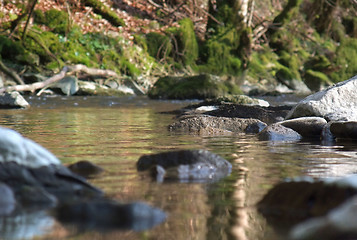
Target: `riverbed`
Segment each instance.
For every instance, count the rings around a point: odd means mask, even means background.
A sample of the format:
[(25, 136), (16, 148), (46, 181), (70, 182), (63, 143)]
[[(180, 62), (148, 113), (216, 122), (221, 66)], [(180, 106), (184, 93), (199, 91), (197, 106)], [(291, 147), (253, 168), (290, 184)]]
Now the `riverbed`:
[[(114, 230), (108, 232), (84, 231), (73, 226), (62, 225), (54, 219), (48, 211), (36, 211), (22, 214), (15, 217), (0, 218), (0, 238), (7, 239), (159, 239), (165, 240), (210, 239), (244, 239), (266, 240), (285, 239), (284, 234), (272, 228), (256, 210), (255, 205), (274, 184), (287, 178), (302, 176), (310, 176), (319, 178), (345, 176), (357, 172), (356, 155), (357, 144), (352, 142), (332, 144), (323, 144), (319, 141), (277, 142), (259, 141), (255, 135), (242, 134), (219, 136), (201, 136), (169, 132), (166, 127), (173, 122), (174, 115), (160, 113), (179, 109), (195, 101), (156, 101), (141, 97), (78, 97), (28, 97), (31, 108), (23, 110), (0, 110), (0, 125), (11, 128), (42, 145), (56, 155), (65, 165), (83, 160), (91, 161), (104, 169), (104, 173), (88, 180), (94, 185), (102, 189), (108, 197), (124, 203), (136, 201), (144, 202), (165, 211), (168, 217), (164, 223), (142, 232)], [(231, 175), (215, 183), (155, 183), (146, 174), (136, 172), (136, 162), (142, 155), (178, 149), (206, 149), (220, 155), (232, 163), (233, 171)]]

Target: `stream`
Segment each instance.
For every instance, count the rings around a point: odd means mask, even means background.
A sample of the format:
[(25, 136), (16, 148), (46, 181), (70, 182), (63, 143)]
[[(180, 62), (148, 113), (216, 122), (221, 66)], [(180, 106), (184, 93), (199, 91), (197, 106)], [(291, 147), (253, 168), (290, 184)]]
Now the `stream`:
[[(109, 198), (125, 203), (136, 201), (144, 202), (167, 212), (167, 220), (163, 223), (143, 232), (113, 230), (108, 232), (84, 231), (73, 226), (65, 226), (56, 221), (49, 211), (28, 212), (14, 217), (0, 218), (0, 239), (145, 239), (170, 240), (205, 239), (274, 240), (285, 239), (284, 230), (272, 229), (263, 217), (257, 212), (255, 205), (273, 185), (285, 179), (304, 175), (321, 178), (343, 176), (357, 172), (356, 155), (357, 144), (353, 142), (322, 145), (320, 141), (278, 142), (259, 141), (255, 135), (239, 134), (232, 136), (201, 136), (169, 132), (166, 127), (174, 121), (172, 115), (159, 113), (179, 109), (195, 101), (156, 101), (141, 97), (28, 97), (31, 108), (24, 110), (0, 110), (0, 125), (11, 128), (42, 145), (56, 155), (65, 165), (86, 159), (105, 169), (104, 173), (88, 180), (94, 185), (102, 189)], [(206, 149), (223, 157), (232, 163), (233, 171), (231, 175), (215, 183), (206, 184), (200, 183), (165, 183), (161, 184), (154, 182), (143, 173), (137, 173), (136, 162), (142, 155), (178, 149)]]

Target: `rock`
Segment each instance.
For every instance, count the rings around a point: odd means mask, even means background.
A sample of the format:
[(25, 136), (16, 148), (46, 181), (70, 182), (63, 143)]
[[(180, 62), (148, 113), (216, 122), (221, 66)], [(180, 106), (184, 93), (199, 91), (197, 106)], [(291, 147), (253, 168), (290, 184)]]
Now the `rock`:
[(228, 81), (223, 81), (217, 76), (210, 75), (206, 74), (201, 75), (184, 77), (176, 77), (168, 76), (159, 78), (152, 88), (149, 90), (148, 95), (150, 98), (157, 99), (201, 99), (212, 98), (228, 94), (240, 94), (241, 92), (238, 86), (233, 84)]
[(357, 175), (352, 175), (352, 176), (336, 179), (336, 178), (316, 180), (308, 177), (298, 178), (279, 183), (271, 189), (269, 191), (258, 204), (258, 209), (267, 219), (269, 223), (276, 227), (280, 227), (279, 224), (285, 224), (290, 227), (309, 218), (324, 216), (331, 210), (339, 206), (347, 200), (356, 195), (357, 195)]
[(330, 211), (326, 216), (315, 218), (310, 219), (299, 224), (292, 229), (290, 233), (290, 239), (297, 240), (301, 240), (322, 239), (327, 240), (350, 239), (357, 239), (357, 195), (348, 200), (338, 207)]
[(213, 99), (207, 100), (210, 101), (223, 103), (221, 102), (229, 103), (245, 105), (253, 106), (268, 107), (269, 107), (269, 102), (266, 101), (261, 99), (256, 98), (252, 98), (248, 96), (244, 95), (224, 95), (226, 96), (221, 96)]
[(166, 218), (166, 214), (161, 210), (140, 202), (136, 202), (128, 204), (121, 204), (113, 201), (105, 200), (97, 200), (97, 201), (74, 203), (75, 204), (67, 204), (59, 205), (54, 211), (54, 215), (61, 223), (76, 226), (81, 230), (89, 230), (106, 231), (116, 229), (121, 229), (139, 231), (143, 231), (153, 227), (158, 224), (162, 223)]
[(153, 177), (158, 181), (171, 180), (183, 182), (208, 182), (215, 181), (230, 174), (231, 172), (232, 166), (228, 161), (217, 155), (206, 150), (177, 150), (179, 151), (174, 151), (142, 156), (137, 163), (137, 167), (138, 171), (150, 170)]
[(324, 118), (318, 117), (300, 117), (302, 118), (297, 118), (280, 122), (278, 123), (286, 127), (290, 128), (297, 132), (303, 137), (309, 138), (314, 137), (320, 137), (323, 129), (327, 122)]
[(19, 207), (31, 206), (37, 204), (51, 206), (57, 204), (57, 201), (62, 202), (72, 201), (85, 198), (90, 198), (102, 196), (102, 192), (88, 183), (84, 178), (74, 174), (61, 164), (59, 160), (51, 153), (36, 143), (28, 139), (23, 137), (15, 131), (10, 129), (0, 127), (0, 181), (8, 185), (14, 193)]
[(109, 88), (109, 87), (92, 82), (86, 81), (82, 81), (78, 80), (78, 84), (79, 88), (78, 92), (75, 94), (80, 95), (86, 95), (105, 96), (119, 96), (132, 95), (125, 90), (126, 91), (122, 91), (118, 89)]
[(86, 178), (90, 177), (94, 175), (100, 174), (103, 170), (102, 168), (88, 161), (79, 161), (77, 162), (69, 165), (68, 168), (74, 173)]
[(10, 214), (15, 209), (16, 205), (16, 200), (13, 192), (10, 187), (5, 184), (1, 183), (0, 184), (0, 216), (5, 216)]
[(338, 138), (357, 139), (357, 121), (349, 121), (347, 122), (331, 122), (329, 129), (332, 134), (335, 137), (333, 138)]
[(327, 145), (333, 144), (335, 141), (335, 136), (331, 133), (330, 129), (330, 125), (334, 122), (332, 121), (331, 121), (327, 123), (324, 127), (322, 131), (321, 136), (322, 144)]
[(258, 135), (259, 140), (266, 141), (299, 141), (302, 137), (299, 133), (290, 128), (288, 128), (284, 126), (279, 123), (275, 123), (268, 126), (261, 131)]
[(168, 127), (170, 131), (178, 131), (189, 132), (199, 134), (217, 134), (240, 133), (258, 131), (262, 129), (266, 124), (257, 119), (233, 118), (221, 117), (217, 117), (205, 115), (194, 115), (192, 116), (183, 116), (177, 121), (173, 123)]
[(0, 108), (27, 108), (30, 106), (29, 104), (22, 96), (19, 92), (13, 91), (15, 92), (7, 93), (7, 92), (0, 94)]
[(216, 104), (219, 108), (216, 110), (204, 113), (208, 115), (220, 117), (241, 118), (250, 118), (257, 119), (268, 124), (274, 123), (283, 120), (288, 112), (292, 108), (288, 106), (270, 107), (251, 106), (236, 104), (229, 104), (212, 102), (204, 102), (199, 105), (201, 106), (209, 104), (212, 105)]
[(56, 89), (60, 89), (61, 93), (67, 95), (67, 96), (74, 95), (79, 89), (78, 83), (78, 79), (76, 77), (70, 76), (68, 76), (64, 78), (57, 82), (56, 82), (50, 86), (50, 89), (54, 90)]
[(314, 116), (326, 118), (328, 120), (333, 120), (337, 121), (344, 120), (352, 121), (357, 120), (357, 115), (354, 110), (357, 106), (357, 76), (350, 79), (336, 84), (326, 89), (311, 95), (300, 101), (288, 114), (286, 118), (287, 119), (309, 116)]

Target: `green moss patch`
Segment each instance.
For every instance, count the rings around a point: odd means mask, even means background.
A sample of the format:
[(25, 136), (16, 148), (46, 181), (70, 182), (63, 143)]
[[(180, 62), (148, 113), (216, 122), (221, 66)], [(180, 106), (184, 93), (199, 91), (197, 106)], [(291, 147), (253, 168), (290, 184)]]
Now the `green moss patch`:
[(187, 77), (171, 77), (169, 76), (160, 78), (150, 90), (148, 94), (150, 98), (159, 99), (157, 98), (166, 99), (201, 99), (212, 98), (228, 94), (240, 94), (241, 92), (239, 88), (233, 84), (226, 81), (222, 81), (219, 77), (211, 75), (205, 74), (195, 76)]

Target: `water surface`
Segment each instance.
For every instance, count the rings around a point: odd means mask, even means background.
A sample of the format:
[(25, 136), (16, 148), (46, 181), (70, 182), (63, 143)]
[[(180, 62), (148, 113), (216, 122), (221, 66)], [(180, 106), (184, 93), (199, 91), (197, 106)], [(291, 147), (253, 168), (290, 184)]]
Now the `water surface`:
[[(255, 209), (255, 204), (274, 184), (287, 178), (305, 175), (316, 177), (328, 177), (343, 176), (357, 172), (356, 156), (356, 143), (351, 142), (325, 146), (318, 142), (280, 142), (275, 143), (260, 141), (253, 135), (240, 134), (232, 136), (199, 136), (167, 132), (167, 125), (173, 121), (173, 115), (158, 113), (181, 108), (191, 102), (155, 101), (140, 97), (119, 98), (107, 97), (55, 97), (41, 98), (33, 97), (28, 100), (33, 106), (26, 110), (0, 110), (0, 125), (14, 129), (53, 152), (65, 165), (82, 160), (92, 161), (106, 170), (103, 174), (88, 181), (103, 190), (109, 197), (121, 202), (141, 201), (162, 209), (169, 215), (167, 221), (145, 232), (121, 231), (113, 231), (105, 233), (93, 231), (79, 231), (73, 226), (62, 226), (45, 211), (28, 213), (10, 219), (0, 219), (0, 237), (7, 239), (160, 239), (166, 240), (209, 239), (247, 239), (262, 240), (285, 239), (271, 229), (264, 219)], [(136, 172), (135, 164), (141, 155), (177, 149), (206, 149), (222, 156), (233, 164), (234, 170), (230, 176), (214, 184), (184, 183), (174, 183), (160, 184), (153, 182), (145, 174)]]

